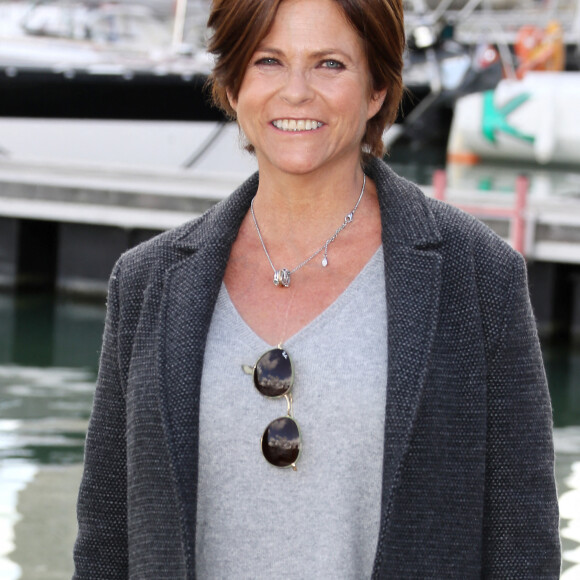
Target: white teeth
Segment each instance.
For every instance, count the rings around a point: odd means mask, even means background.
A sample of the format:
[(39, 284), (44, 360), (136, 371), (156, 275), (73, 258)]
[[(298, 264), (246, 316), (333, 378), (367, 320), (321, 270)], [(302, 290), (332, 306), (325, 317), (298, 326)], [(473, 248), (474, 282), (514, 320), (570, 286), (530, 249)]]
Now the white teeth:
[(323, 123), (313, 120), (309, 120), (279, 119), (272, 122), (275, 127), (284, 131), (291, 131), (295, 132), (302, 131), (308, 131), (316, 129), (322, 127)]

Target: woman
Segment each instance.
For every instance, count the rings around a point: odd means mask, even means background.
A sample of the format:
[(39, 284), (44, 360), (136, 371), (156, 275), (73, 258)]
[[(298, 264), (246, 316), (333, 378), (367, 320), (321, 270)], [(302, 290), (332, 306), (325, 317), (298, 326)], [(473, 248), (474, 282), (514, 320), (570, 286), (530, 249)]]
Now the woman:
[(79, 534), (75, 550), (76, 578), (366, 578), (558, 578), (559, 568), (558, 512), (554, 485), (550, 405), (521, 257), (476, 220), (426, 197), (381, 162), (383, 129), (393, 122), (400, 100), (404, 36), (401, 4), (394, 0), (214, 0), (211, 13), (214, 99), (237, 120), (260, 172), (198, 220), (164, 234), (123, 255), (113, 271), (97, 392), (87, 440), (85, 472), (79, 498)]

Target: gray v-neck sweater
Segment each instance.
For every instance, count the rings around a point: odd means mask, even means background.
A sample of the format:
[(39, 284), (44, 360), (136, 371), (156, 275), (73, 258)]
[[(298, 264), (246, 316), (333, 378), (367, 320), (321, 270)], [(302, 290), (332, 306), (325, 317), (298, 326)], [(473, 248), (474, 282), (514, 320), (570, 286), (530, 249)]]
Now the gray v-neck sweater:
[(198, 578), (270, 579), (275, 578), (359, 579), (370, 577), (377, 545), (380, 515), (384, 424), (387, 386), (387, 327), (383, 252), (381, 247), (340, 297), (308, 325), (284, 343), (295, 367), (294, 416), (300, 426), (303, 446), (296, 470), (273, 468), (261, 455), (260, 439), (267, 424), (286, 413), (285, 399), (271, 400), (264, 397), (253, 387), (252, 377), (242, 371), (242, 364), (254, 365), (261, 354), (273, 347), (257, 336), (238, 314), (222, 283), (208, 336), (201, 386), (196, 562)]

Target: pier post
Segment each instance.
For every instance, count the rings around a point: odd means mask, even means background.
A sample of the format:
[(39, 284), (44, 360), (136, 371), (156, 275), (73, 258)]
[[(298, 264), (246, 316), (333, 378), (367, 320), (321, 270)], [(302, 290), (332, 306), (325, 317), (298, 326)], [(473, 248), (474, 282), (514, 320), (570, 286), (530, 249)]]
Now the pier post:
[(19, 242), (19, 222), (17, 219), (0, 217), (0, 289), (12, 289), (16, 284), (18, 272)]
[(570, 323), (570, 337), (572, 342), (577, 345), (580, 345), (580, 272), (575, 272), (570, 275), (572, 288), (572, 299)]
[(33, 289), (52, 290), (54, 281), (54, 272), (56, 256), (56, 246), (57, 224), (53, 222), (38, 220), (23, 220), (15, 218), (6, 218), (0, 217), (0, 288), (7, 289), (21, 289), (28, 290)]
[(101, 296), (106, 294), (109, 277), (115, 263), (122, 253), (134, 246), (158, 234), (163, 230), (142, 229), (135, 229), (91, 224), (61, 223), (60, 229), (56, 281), (56, 289), (66, 294), (76, 294), (88, 296)]
[(548, 340), (567, 335), (570, 323), (570, 284), (568, 279), (569, 271), (566, 266), (552, 262), (527, 261), (528, 279), (531, 301), (539, 334), (542, 339)]
[(528, 177), (520, 175), (516, 179), (515, 190), (514, 214), (511, 221), (511, 230), (510, 234), (513, 248), (525, 256), (525, 222), (526, 218), (525, 213), (529, 183)]
[(432, 180), (433, 186), (433, 197), (438, 200), (442, 201), (445, 199), (445, 195), (447, 183), (446, 171), (442, 169), (439, 169), (434, 172)]
[(106, 294), (109, 276), (116, 261), (124, 251), (130, 247), (129, 240), (130, 231), (122, 228), (85, 224), (63, 223), (60, 228), (56, 287), (59, 291), (69, 294), (98, 295)]
[(5, 364), (13, 361), (13, 337), (14, 333), (15, 303), (15, 297), (14, 293), (0, 293), (0, 364)]

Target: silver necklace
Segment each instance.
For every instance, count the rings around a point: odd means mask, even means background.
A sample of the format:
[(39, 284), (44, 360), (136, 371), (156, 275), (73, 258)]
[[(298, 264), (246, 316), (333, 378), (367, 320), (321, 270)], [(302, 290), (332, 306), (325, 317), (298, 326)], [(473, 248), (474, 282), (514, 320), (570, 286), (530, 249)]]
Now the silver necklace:
[(288, 287), (290, 284), (291, 275), (307, 264), (324, 250), (324, 256), (321, 263), (323, 267), (328, 267), (328, 247), (337, 237), (347, 225), (351, 223), (365, 191), (366, 179), (366, 174), (363, 174), (363, 183), (359, 197), (354, 207), (350, 213), (346, 215), (343, 222), (335, 232), (322, 246), (306, 259), (294, 268), (290, 270), (286, 268), (277, 270), (272, 261), (264, 241), (254, 213), (254, 197), (251, 202), (251, 213), (255, 227), (266, 256), (274, 273), (273, 281), (275, 286)]

